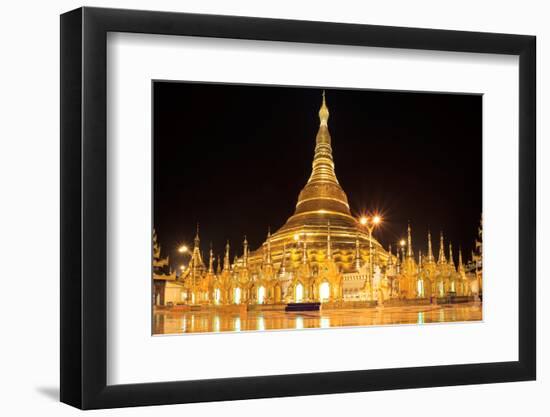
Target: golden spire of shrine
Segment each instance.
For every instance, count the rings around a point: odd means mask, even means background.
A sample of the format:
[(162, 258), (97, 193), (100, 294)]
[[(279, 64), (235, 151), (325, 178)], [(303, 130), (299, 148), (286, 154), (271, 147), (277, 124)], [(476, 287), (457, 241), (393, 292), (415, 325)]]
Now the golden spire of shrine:
[(325, 94), (323, 91), (322, 103), (319, 113), (320, 124), (316, 137), (316, 144), (315, 148), (311, 174), (307, 183), (300, 193), (296, 207), (296, 214), (310, 212), (319, 212), (319, 210), (332, 211), (350, 215), (349, 204), (345, 193), (339, 184), (335, 172), (332, 151), (330, 133), (328, 127), (329, 111), (326, 102)]
[(444, 236), (442, 231), (440, 234), (440, 244), (438, 260), (438, 264), (444, 264), (446, 263), (446, 259), (444, 245)]
[(198, 248), (200, 246), (199, 229), (199, 224), (197, 221), (196, 230), (196, 236), (195, 234), (194, 242), (195, 248)]
[(197, 223), (196, 234), (194, 240), (194, 246), (193, 251), (191, 256), (190, 265), (192, 265), (194, 269), (198, 268), (199, 267), (203, 267), (204, 265), (200, 249), (199, 227), (199, 223)]
[(454, 269), (455, 266), (454, 263), (452, 249), (452, 245), (453, 244), (449, 243), (449, 265)]
[(461, 249), (459, 246), (459, 250), (458, 267), (458, 271), (460, 272), (464, 272), (464, 268)]
[(410, 223), (408, 223), (407, 232), (407, 256), (408, 258), (412, 258), (414, 256), (413, 251), (412, 245), (411, 228)]
[(243, 247), (243, 263), (245, 267), (248, 265), (248, 243), (246, 235), (244, 236)]
[(230, 251), (229, 239), (226, 244), (224, 260), (223, 265), (223, 270), (225, 271), (229, 271), (230, 269), (230, 255), (229, 251)]
[(431, 235), (430, 231), (428, 231), (428, 249), (426, 257), (426, 262), (429, 263), (433, 263), (434, 261), (434, 257), (432, 248), (432, 244)]
[(209, 265), (208, 272), (212, 274), (214, 271), (213, 265), (214, 259), (213, 251), (212, 247), (212, 243), (210, 243), (209, 260)]

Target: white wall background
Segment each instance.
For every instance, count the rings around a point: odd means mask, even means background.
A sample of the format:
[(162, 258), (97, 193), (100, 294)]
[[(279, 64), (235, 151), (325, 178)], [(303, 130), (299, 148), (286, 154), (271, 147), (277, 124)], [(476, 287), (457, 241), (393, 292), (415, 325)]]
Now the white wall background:
[[(0, 368), (0, 409), (4, 415), (74, 415), (76, 410), (58, 403), (59, 291), (59, 14), (82, 5), (78, 1), (65, 0), (54, 2), (22, 1), (3, 4), (0, 27), (1, 60), (0, 65), (0, 169), (1, 198), (0, 211), (1, 319)], [(548, 122), (542, 120), (550, 92), (544, 73), (548, 73), (550, 29), (545, 1), (478, 1), (466, 0), (447, 2), (422, 0), (408, 1), (317, 1), (191, 0), (184, 2), (160, 0), (87, 1), (85, 5), (316, 20), (434, 28), (533, 34), (538, 37), (538, 86), (539, 234), (538, 337), (539, 362), (537, 382), (336, 395), (101, 411), (94, 413), (101, 415), (171, 415), (183, 413), (207, 415), (276, 415), (303, 412), (314, 413), (319, 416), (340, 414), (433, 415), (459, 416), (469, 412), (475, 415), (547, 415), (550, 408), (545, 396), (550, 390), (550, 366), (547, 358), (550, 341), (550, 307), (541, 295), (550, 291), (548, 279), (549, 265), (543, 258), (549, 248), (550, 222), (540, 214), (550, 208), (550, 194), (546, 185), (550, 169), (541, 162), (550, 158), (549, 148), (544, 141), (548, 135)]]

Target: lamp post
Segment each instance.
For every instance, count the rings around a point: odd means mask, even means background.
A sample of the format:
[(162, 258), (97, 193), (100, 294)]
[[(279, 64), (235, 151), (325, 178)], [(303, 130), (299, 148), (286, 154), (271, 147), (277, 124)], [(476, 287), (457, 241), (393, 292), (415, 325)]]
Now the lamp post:
[(372, 250), (373, 252), (372, 238), (372, 234), (375, 227), (380, 224), (382, 220), (379, 215), (374, 215), (372, 216), (362, 216), (359, 220), (360, 224), (365, 227), (368, 233), (369, 239), (369, 275), (368, 280), (370, 288), (370, 294), (371, 302), (373, 299), (374, 292), (373, 289), (373, 275), (374, 271), (373, 266), (373, 257)]

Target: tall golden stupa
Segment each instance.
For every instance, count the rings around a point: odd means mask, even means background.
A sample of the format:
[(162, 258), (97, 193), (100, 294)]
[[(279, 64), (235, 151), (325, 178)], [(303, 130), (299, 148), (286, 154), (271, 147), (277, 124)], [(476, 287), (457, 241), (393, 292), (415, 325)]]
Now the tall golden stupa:
[[(331, 137), (328, 126), (329, 114), (324, 91), (319, 112), (320, 125), (317, 134), (311, 174), (306, 184), (299, 194), (294, 214), (286, 222), (276, 233), (270, 234), (260, 248), (250, 254), (248, 260), (251, 268), (265, 262), (266, 257), (272, 260), (276, 269), (298, 262), (306, 257), (308, 262), (314, 267), (325, 259), (328, 251), (342, 272), (356, 271), (368, 258), (369, 244), (369, 235), (367, 231), (351, 213), (347, 196), (336, 176), (332, 152)], [(375, 255), (382, 263), (387, 260), (388, 254), (376, 240), (372, 237), (372, 247)], [(281, 264), (284, 255), (284, 265)]]

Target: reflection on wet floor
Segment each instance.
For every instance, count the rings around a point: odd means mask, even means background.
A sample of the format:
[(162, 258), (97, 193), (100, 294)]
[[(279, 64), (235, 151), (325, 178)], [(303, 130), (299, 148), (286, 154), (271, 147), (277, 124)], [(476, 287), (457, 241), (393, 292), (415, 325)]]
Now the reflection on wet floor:
[(344, 309), (324, 310), (313, 312), (255, 311), (241, 312), (217, 310), (189, 311), (185, 312), (165, 310), (155, 311), (153, 315), (153, 334), (160, 334), (254, 331), (296, 329), (383, 325), (410, 324), (420, 324), (450, 322), (478, 321), (482, 319), (482, 303), (465, 303), (467, 304), (387, 307), (355, 309)]

